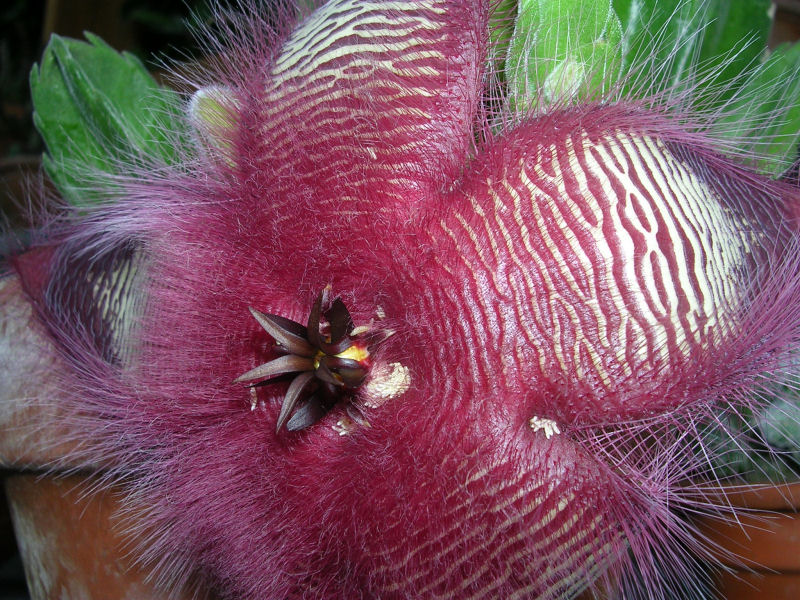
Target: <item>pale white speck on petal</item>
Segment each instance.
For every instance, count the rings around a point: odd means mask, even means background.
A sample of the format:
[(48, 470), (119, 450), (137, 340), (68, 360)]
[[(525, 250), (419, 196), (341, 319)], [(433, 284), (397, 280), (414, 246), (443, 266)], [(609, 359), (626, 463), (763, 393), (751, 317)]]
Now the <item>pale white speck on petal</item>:
[(350, 435), (357, 428), (357, 424), (348, 417), (344, 416), (336, 422), (336, 424), (332, 426), (333, 430), (337, 432), (341, 436)]
[(381, 405), (387, 400), (398, 397), (407, 391), (411, 383), (410, 369), (397, 361), (376, 367), (371, 378), (365, 385), (366, 399), (364, 405), (370, 408), (376, 408)]
[(257, 393), (255, 388), (251, 387), (250, 389), (249, 387), (250, 398), (251, 412), (256, 410), (256, 409), (258, 405), (258, 400)]
[(372, 328), (372, 323), (366, 325), (361, 325), (356, 327), (351, 331), (350, 336), (355, 337), (367, 332)]
[(535, 431), (544, 431), (545, 436), (548, 440), (555, 435), (562, 432), (555, 421), (548, 419), (535, 416), (529, 420), (529, 425)]

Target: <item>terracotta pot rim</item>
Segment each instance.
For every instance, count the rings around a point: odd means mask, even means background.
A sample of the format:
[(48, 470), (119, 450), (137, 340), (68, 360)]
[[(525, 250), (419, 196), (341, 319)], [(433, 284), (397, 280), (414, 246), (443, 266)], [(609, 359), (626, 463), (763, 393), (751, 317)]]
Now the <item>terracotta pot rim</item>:
[(759, 510), (788, 511), (800, 512), (800, 480), (777, 483), (748, 483), (724, 484), (716, 491), (709, 493), (708, 497), (724, 505), (729, 505), (734, 508), (743, 508)]

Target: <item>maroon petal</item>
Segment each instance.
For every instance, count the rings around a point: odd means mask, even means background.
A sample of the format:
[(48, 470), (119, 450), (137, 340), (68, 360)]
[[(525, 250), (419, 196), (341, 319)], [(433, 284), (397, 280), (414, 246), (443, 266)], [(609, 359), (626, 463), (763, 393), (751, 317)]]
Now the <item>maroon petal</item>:
[(296, 411), (286, 425), (287, 431), (297, 431), (305, 429), (313, 425), (324, 417), (328, 411), (317, 396), (312, 396), (309, 400)]
[(327, 365), (324, 358), (320, 363), (318, 368), (315, 371), (316, 377), (322, 381), (337, 387), (343, 387), (344, 383), (335, 375)]
[(359, 366), (360, 367), (345, 367), (337, 369), (336, 373), (340, 378), (345, 387), (352, 389), (357, 388), (364, 380), (366, 376), (366, 370)]
[(352, 332), (354, 325), (350, 314), (343, 301), (338, 297), (333, 303), (329, 309), (325, 311), (325, 317), (328, 321), (330, 325), (330, 335), (331, 343), (337, 343)]
[(310, 343), (316, 348), (320, 348), (323, 341), (320, 331), (320, 322), (322, 315), (322, 304), (327, 294), (324, 289), (318, 296), (312, 308), (307, 325), (307, 337)]
[(338, 384), (352, 389), (358, 387), (363, 381), (366, 376), (366, 371), (361, 364), (354, 360), (335, 356), (326, 356), (321, 359), (318, 371), (324, 368), (334, 377)]

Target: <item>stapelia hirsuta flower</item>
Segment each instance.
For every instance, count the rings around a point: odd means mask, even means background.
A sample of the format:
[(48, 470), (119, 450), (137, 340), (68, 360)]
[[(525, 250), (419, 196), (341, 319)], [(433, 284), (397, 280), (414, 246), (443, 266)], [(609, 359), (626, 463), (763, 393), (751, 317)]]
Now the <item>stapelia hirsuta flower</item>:
[[(798, 194), (791, 186), (764, 178), (716, 151), (712, 142), (658, 104), (629, 100), (566, 103), (508, 121), (500, 131), (483, 125), (489, 3), (480, 1), (331, 0), (284, 34), (259, 15), (231, 19), (218, 44), (216, 64), (189, 106), (196, 144), (174, 168), (143, 168), (112, 182), (118, 202), (89, 212), (54, 249), (40, 300), (43, 316), (74, 366), (68, 389), (91, 452), (113, 457), (136, 505), (149, 516), (152, 534), (142, 546), (143, 558), (161, 566), (174, 586), (196, 573), (229, 598), (569, 598), (597, 580), (646, 598), (671, 597), (684, 571), (683, 548), (697, 544), (676, 509), (703, 510), (703, 495), (687, 483), (705, 467), (695, 451), (701, 425), (751, 398), (792, 353), (800, 331), (795, 224)], [(358, 414), (333, 401), (298, 417), (300, 427), (281, 428), (310, 386), (347, 387)], [(380, 338), (369, 346), (347, 346), (361, 334)], [(314, 298), (329, 286), (341, 304)]]

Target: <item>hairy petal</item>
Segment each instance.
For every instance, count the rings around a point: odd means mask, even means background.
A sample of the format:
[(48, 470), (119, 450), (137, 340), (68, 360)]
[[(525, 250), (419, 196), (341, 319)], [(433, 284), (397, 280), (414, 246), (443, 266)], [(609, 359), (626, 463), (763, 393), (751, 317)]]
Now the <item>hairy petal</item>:
[(418, 2), (390, 2), (375, 0), (333, 0), (316, 11), (292, 33), (272, 66), (258, 105), (260, 129), (257, 141), (260, 168), (269, 170), (279, 193), (283, 186), (308, 186), (321, 211), (338, 210), (342, 202), (359, 211), (406, 205), (422, 193), (438, 189), (456, 174), (471, 144), (471, 132), (477, 108), (486, 21), (484, 2), (433, 0)]

